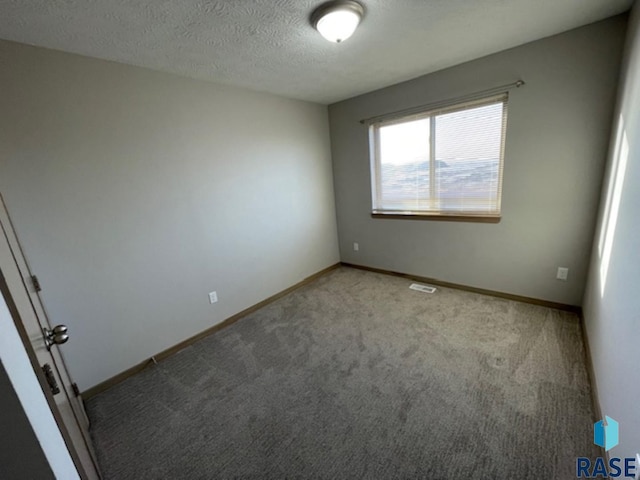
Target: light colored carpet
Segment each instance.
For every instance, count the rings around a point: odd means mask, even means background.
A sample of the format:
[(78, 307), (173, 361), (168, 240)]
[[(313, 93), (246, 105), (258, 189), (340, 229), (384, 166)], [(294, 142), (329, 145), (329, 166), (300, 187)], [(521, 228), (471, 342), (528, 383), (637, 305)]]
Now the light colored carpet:
[(598, 455), (592, 443), (592, 410), (579, 321), (575, 314), (441, 287), (434, 295), (409, 290), (409, 280), (342, 267), (95, 397), (88, 402), (92, 431), (105, 479), (338, 478), (393, 479), (575, 479), (575, 457)]

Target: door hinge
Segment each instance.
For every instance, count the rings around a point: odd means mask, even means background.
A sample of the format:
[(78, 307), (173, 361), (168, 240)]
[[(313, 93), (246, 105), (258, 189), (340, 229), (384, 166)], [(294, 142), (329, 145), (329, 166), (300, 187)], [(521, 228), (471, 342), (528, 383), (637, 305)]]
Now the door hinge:
[(81, 395), (79, 388), (76, 383), (72, 383), (71, 387), (72, 387), (73, 392), (77, 398), (78, 397)]
[(31, 278), (33, 286), (36, 291), (36, 292), (40, 292), (42, 289), (39, 280), (36, 275), (32, 275)]

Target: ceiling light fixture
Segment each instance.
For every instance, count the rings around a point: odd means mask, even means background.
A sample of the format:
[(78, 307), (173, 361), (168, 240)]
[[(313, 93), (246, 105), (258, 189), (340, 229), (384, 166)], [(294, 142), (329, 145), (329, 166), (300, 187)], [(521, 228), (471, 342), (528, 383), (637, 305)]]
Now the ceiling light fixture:
[(350, 0), (335, 0), (323, 4), (316, 8), (311, 15), (311, 23), (319, 32), (323, 37), (332, 42), (339, 43), (349, 38), (353, 34), (360, 22), (364, 13), (364, 7), (356, 1)]

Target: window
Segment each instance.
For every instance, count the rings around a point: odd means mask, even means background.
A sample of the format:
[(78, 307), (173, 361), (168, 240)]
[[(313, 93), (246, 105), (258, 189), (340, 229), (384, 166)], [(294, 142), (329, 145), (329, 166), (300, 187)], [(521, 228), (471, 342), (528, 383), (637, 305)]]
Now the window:
[(500, 218), (504, 142), (505, 138), (508, 94), (501, 95), (397, 118), (375, 122), (370, 127), (373, 204), (373, 214), (478, 217)]

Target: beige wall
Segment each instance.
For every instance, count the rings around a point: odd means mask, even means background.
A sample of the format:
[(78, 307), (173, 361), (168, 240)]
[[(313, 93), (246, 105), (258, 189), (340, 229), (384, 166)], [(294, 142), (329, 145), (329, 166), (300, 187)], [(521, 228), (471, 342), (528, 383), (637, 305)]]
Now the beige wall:
[[(31, 266), (42, 282), (44, 302), (54, 323), (67, 323), (72, 338), (62, 349), (80, 389), (85, 389), (199, 332), (338, 261), (327, 110), (325, 106), (197, 81), (138, 68), (0, 41), (0, 186)], [(220, 302), (211, 306), (208, 301), (208, 291), (217, 291)]]
[[(341, 257), (343, 261), (429, 277), (456, 283), (579, 306), (582, 297), (609, 134), (626, 20), (625, 15), (614, 18), (473, 61), (332, 105), (329, 110)], [(528, 85), (512, 92), (510, 99), (504, 176), (503, 217), (499, 224), (487, 224), (409, 220), (372, 219), (367, 128), (359, 123), (360, 119), (459, 96), (518, 80), (524, 79)], [(570, 267), (569, 281), (556, 281), (557, 266)], [(352, 242), (359, 242), (360, 252), (353, 251)]]
[(620, 445), (609, 452), (612, 457), (633, 457), (640, 452), (640, 384), (637, 379), (640, 362), (640, 221), (639, 209), (640, 205), (640, 5), (636, 2), (630, 21), (614, 125), (597, 229), (584, 302), (584, 315), (592, 357), (600, 406), (604, 414), (616, 419), (620, 426)]

